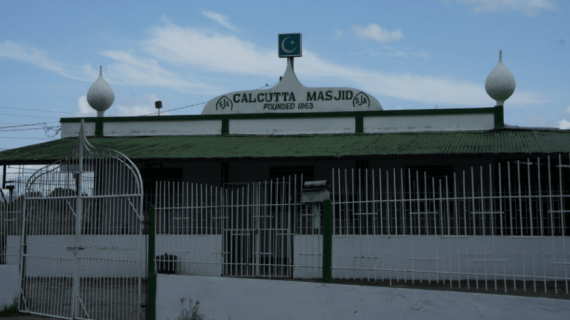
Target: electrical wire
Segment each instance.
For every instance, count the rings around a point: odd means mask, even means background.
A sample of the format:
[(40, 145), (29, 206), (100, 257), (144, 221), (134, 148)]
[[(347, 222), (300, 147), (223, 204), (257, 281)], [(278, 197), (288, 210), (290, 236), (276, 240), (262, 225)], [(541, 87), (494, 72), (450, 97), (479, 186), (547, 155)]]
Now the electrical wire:
[[(184, 109), (189, 108), (195, 106), (206, 104), (208, 102), (201, 102), (195, 104), (173, 109), (169, 109), (162, 111), (165, 112), (169, 112)], [(266, 83), (266, 85), (253, 90), (257, 90), (265, 88), (269, 89), (274, 87), (281, 81), (277, 81), (277, 82), (271, 85), (271, 86)], [(158, 114), (158, 112), (155, 112), (150, 114), (146, 114), (143, 116), (150, 116)]]
[(60, 119), (56, 117), (51, 117), (35, 116), (24, 115), (12, 114), (0, 113), (0, 115), (6, 115), (22, 117), (33, 117), (37, 118), (54, 119)]
[(55, 121), (53, 122), (45, 122), (30, 124), (19, 124), (14, 126), (10, 126), (0, 127), (0, 130), (4, 129), (13, 128), (25, 127), (30, 126), (43, 125), (47, 125), (49, 123), (59, 123), (59, 121)]
[(18, 108), (6, 107), (0, 106), (0, 108), (4, 109), (21, 110), (31, 111), (42, 112), (50, 113), (67, 114), (74, 114), (74, 112), (53, 111), (46, 110), (30, 109), (22, 108)]
[(0, 139), (18, 139), (35, 140), (52, 140), (49, 138), (35, 138), (19, 137), (0, 137)]
[[(169, 109), (162, 111), (165, 112), (169, 112), (179, 110), (196, 106), (208, 103), (206, 102), (201, 102), (199, 103), (195, 103), (197, 104), (190, 105), (183, 107), (173, 109)], [(156, 115), (159, 113), (155, 112), (154, 113), (142, 115), (145, 116), (149, 116)]]

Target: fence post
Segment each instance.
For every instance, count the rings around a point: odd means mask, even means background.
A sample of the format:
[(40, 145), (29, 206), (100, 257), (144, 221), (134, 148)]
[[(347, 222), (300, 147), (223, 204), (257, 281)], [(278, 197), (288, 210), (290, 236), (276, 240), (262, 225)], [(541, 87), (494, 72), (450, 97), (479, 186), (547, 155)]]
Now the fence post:
[(323, 225), (323, 250), (322, 275), (323, 283), (332, 283), (332, 245), (333, 223), (333, 215), (332, 204), (331, 200), (324, 200)]
[(147, 293), (146, 320), (156, 320), (156, 302), (157, 280), (155, 270), (155, 265), (154, 261), (155, 253), (155, 239), (156, 227), (155, 229), (156, 219), (155, 206), (150, 204), (149, 209), (149, 218), (148, 241), (148, 273), (147, 277), (148, 281)]

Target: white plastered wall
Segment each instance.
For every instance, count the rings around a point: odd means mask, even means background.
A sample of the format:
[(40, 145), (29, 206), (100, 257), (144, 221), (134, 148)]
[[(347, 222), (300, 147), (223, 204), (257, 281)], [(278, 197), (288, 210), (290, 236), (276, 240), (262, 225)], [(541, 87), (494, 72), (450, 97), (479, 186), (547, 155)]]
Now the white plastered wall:
[(313, 118), (273, 119), (254, 119), (230, 120), (229, 127), (230, 134), (274, 135), (310, 134), (355, 133), (355, 121), (353, 117), (343, 117), (341, 118)]
[(487, 114), (471, 114), (449, 115), (430, 115), (408, 116), (372, 117), (365, 117), (363, 121), (363, 127), (364, 133), (393, 133), (398, 132), (455, 131), (486, 130), (490, 130), (494, 128), (494, 114), (489, 113)]
[(190, 309), (189, 300), (199, 301), (199, 313), (206, 319), (258, 320), (303, 319), (319, 320), (342, 319), (364, 320), (373, 319), (438, 319), (442, 320), (455, 319), (469, 320), (474, 319), (570, 319), (570, 300), (547, 299), (500, 295), (368, 286), (329, 284), (306, 282), (232, 278), (171, 275), (159, 274), (157, 278), (157, 296), (156, 305), (157, 319), (175, 319), (181, 315), (183, 309)]
[[(77, 137), (79, 135), (80, 127), (81, 124), (78, 122), (71, 123), (65, 122), (61, 124), (61, 138), (73, 137)], [(87, 136), (91, 136), (95, 135), (95, 123), (84, 123), (85, 132)]]
[(161, 121), (127, 122), (105, 122), (103, 128), (103, 134), (110, 137), (117, 136), (146, 136), (169, 135), (221, 135), (222, 121), (220, 120), (202, 120), (200, 121)]

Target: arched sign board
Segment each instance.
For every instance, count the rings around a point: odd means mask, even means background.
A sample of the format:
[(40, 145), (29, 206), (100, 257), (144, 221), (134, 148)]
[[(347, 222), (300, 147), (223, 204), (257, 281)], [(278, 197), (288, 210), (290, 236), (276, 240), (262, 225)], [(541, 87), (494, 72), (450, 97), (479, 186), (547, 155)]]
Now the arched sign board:
[(219, 96), (209, 101), (203, 109), (202, 114), (235, 114), (258, 113), (285, 113), (359, 111), (373, 111), (382, 110), (380, 103), (372, 96), (360, 90), (350, 88), (334, 87), (309, 88), (302, 85), (297, 78), (288, 60), (286, 72), (279, 84), (270, 89), (242, 91), (233, 92)]

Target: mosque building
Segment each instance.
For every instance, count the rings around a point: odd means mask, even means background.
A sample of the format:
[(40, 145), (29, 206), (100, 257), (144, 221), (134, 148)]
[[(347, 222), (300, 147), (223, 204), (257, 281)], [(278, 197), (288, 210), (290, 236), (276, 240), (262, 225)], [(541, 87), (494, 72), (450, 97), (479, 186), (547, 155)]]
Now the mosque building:
[(485, 84), (486, 91), (497, 102), (495, 107), (406, 110), (384, 110), (376, 98), (359, 89), (330, 87), (310, 88), (301, 84), (294, 72), (293, 58), (289, 57), (285, 72), (279, 83), (273, 88), (227, 93), (209, 100), (200, 115), (104, 117), (104, 113), (114, 102), (114, 92), (103, 78), (102, 72), (87, 94), (88, 103), (97, 111), (97, 118), (61, 118), (61, 139), (0, 152), (0, 165), (50, 164), (64, 156), (76, 143), (82, 120), (85, 124), (85, 132), (93, 146), (117, 150), (125, 154), (138, 166), (144, 181), (145, 193), (153, 194), (155, 181), (184, 181), (219, 186), (260, 181), (292, 175), (303, 176), (304, 180), (329, 180), (332, 168), (355, 169), (381, 168), (385, 170), (422, 170), (429, 179), (452, 175), (475, 166), (495, 165), (499, 161), (519, 160), (570, 152), (570, 133), (556, 129), (511, 127), (504, 124), (504, 103), (515, 91), (515, 78), (499, 57), (499, 62), (489, 75)]

